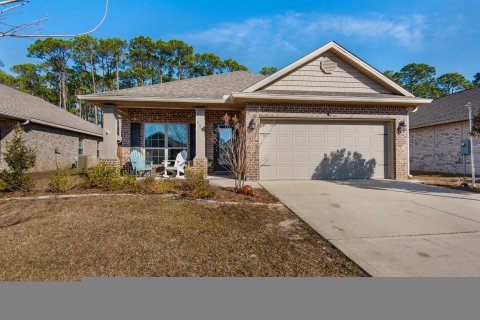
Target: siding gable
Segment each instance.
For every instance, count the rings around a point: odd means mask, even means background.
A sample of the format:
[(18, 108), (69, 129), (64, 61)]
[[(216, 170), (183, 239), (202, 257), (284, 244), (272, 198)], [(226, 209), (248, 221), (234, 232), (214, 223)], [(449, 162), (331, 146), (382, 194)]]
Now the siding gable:
[[(262, 88), (262, 90), (297, 91), (311, 91), (326, 92), (351, 93), (396, 94), (372, 79), (338, 56), (330, 50), (324, 53), (312, 61), (293, 71), (274, 83)], [(321, 63), (324, 59), (331, 60), (337, 64), (337, 68), (332, 73), (327, 73), (322, 70)]]

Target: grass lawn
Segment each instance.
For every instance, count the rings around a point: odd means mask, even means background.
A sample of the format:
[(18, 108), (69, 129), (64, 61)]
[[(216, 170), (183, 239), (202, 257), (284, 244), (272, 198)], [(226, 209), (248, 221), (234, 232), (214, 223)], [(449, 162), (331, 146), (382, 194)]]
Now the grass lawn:
[(428, 174), (414, 173), (412, 178), (420, 181), (425, 184), (430, 185), (445, 187), (453, 189), (463, 190), (473, 192), (480, 192), (480, 177), (477, 177), (477, 182), (475, 188), (471, 187), (472, 180), (470, 176), (466, 177), (469, 184), (469, 189), (462, 188), (461, 183), (464, 177), (463, 175), (458, 175), (436, 174)]
[(191, 276), (366, 276), (362, 270), (286, 209), (247, 205), (226, 206), (185, 199), (172, 199), (156, 195), (133, 195), (124, 197), (114, 196), (26, 201), (0, 201), (0, 280), (78, 280), (84, 277), (110, 277), (123, 276), (136, 277)]

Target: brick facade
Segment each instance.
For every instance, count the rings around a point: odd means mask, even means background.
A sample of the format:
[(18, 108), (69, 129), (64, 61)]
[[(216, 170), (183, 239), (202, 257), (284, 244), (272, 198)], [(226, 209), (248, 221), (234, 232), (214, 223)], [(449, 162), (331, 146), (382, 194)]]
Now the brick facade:
[[(58, 168), (71, 168), (75, 161), (75, 158), (78, 154), (79, 137), (84, 139), (84, 155), (90, 155), (96, 159), (97, 153), (97, 141), (102, 141), (102, 138), (45, 126), (32, 123), (24, 126), (24, 137), (26, 144), (34, 150), (37, 158), (35, 166), (31, 171), (37, 172), (54, 170)], [(17, 122), (10, 120), (0, 120), (0, 129), (1, 133), (0, 140), (0, 170), (6, 169), (7, 166), (3, 158), (5, 150), (6, 144), (13, 136), (13, 129)]]
[[(442, 173), (457, 174), (464, 174), (463, 163), (458, 154), (460, 150), (460, 144), (462, 139), (469, 138), (469, 121), (459, 121), (459, 122), (413, 129), (410, 130), (410, 166), (412, 172)], [(475, 162), (476, 167), (480, 172), (480, 138), (474, 138)], [(471, 175), (470, 156), (467, 157), (467, 173)]]
[[(328, 105), (269, 103), (249, 103), (246, 108), (246, 113), (245, 120), (247, 124), (254, 118), (257, 125), (255, 130), (247, 132), (247, 168), (247, 178), (253, 180), (259, 179), (260, 170), (259, 161), (260, 146), (259, 145), (259, 128), (261, 124), (262, 118), (289, 119), (339, 120), (350, 120), (354, 119), (359, 120), (384, 120), (392, 123), (392, 128), (397, 128), (399, 123), (402, 121), (408, 122), (408, 114), (409, 108), (392, 106), (368, 106)], [(405, 132), (398, 135), (395, 129), (392, 147), (393, 149), (393, 159), (391, 161), (394, 165), (394, 178), (399, 180), (408, 179), (408, 134)]]

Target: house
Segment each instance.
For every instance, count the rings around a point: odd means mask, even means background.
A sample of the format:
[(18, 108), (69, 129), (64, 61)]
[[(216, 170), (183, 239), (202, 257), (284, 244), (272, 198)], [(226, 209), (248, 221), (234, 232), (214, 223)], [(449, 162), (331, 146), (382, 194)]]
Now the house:
[[(221, 148), (215, 148), (215, 141), (228, 140), (231, 130), (222, 124), (224, 114), (238, 115), (247, 126), (247, 179), (318, 179), (373, 178), (406, 179), (408, 175), (408, 132), (404, 129), (408, 121), (408, 113), (417, 106), (429, 103), (428, 99), (417, 98), (372, 67), (336, 43), (331, 42), (268, 77), (244, 71), (240, 71), (83, 96), (78, 97), (102, 108), (104, 113), (104, 144), (102, 162), (115, 165), (126, 162), (132, 149), (137, 148), (157, 165), (174, 160), (179, 151), (187, 149), (190, 162), (196, 168), (208, 168), (209, 174), (219, 174), (225, 171), (222, 161)], [(117, 126), (121, 118), (121, 158), (117, 159)]]
[(6, 143), (12, 138), (15, 125), (19, 122), (23, 127), (25, 132), (23, 136), (27, 145), (35, 150), (37, 158), (35, 166), (31, 171), (47, 171), (62, 168), (72, 167), (79, 155), (89, 155), (96, 159), (100, 152), (103, 132), (101, 128), (41, 99), (19, 91), (4, 85), (0, 85), (0, 171), (7, 168), (4, 158)]
[[(480, 113), (480, 88), (477, 87), (460, 92), (456, 93), (434, 100), (428, 108), (420, 107), (417, 112), (411, 113), (410, 118), (410, 154), (411, 168), (412, 172), (446, 173), (451, 174), (464, 174), (463, 160), (459, 153), (462, 139), (470, 139), (469, 116), (468, 108), (464, 106), (472, 102), (474, 114)], [(473, 146), (475, 159), (476, 168), (480, 168), (480, 139), (475, 137)], [(467, 168), (467, 173), (471, 174), (470, 156), (466, 156)]]

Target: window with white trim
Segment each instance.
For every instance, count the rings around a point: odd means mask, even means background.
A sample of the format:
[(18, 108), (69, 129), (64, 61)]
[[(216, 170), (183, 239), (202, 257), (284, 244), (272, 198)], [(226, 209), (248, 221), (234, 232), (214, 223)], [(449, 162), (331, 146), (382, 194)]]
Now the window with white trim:
[(78, 143), (78, 155), (83, 155), (84, 153), (84, 140), (83, 138), (79, 138)]
[(156, 165), (164, 164), (164, 160), (174, 161), (179, 153), (184, 150), (187, 150), (188, 142), (188, 124), (151, 123), (144, 124), (144, 137), (145, 155), (146, 161), (152, 161)]

